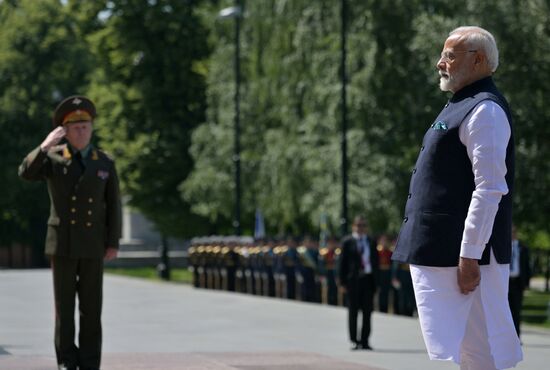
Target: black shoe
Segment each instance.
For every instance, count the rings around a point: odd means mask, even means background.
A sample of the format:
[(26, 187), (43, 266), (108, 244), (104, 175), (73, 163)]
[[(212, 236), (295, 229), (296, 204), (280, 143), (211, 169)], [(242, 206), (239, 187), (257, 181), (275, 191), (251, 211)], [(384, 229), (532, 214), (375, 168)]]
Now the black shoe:
[(58, 370), (77, 370), (77, 367), (75, 366), (67, 366), (63, 364), (59, 364), (61, 365), (58, 365)]
[(373, 350), (373, 348), (367, 343), (368, 344), (363, 344), (361, 345), (361, 349), (366, 350)]

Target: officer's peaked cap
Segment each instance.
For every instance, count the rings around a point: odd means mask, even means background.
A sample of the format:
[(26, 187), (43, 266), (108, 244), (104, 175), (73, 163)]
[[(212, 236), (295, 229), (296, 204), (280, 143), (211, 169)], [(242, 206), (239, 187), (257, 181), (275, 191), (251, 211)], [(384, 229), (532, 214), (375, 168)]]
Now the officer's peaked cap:
[(96, 116), (96, 111), (95, 106), (91, 100), (83, 96), (78, 95), (74, 95), (63, 100), (56, 108), (53, 115), (53, 126), (55, 127), (63, 125), (68, 123), (82, 121), (93, 120)]

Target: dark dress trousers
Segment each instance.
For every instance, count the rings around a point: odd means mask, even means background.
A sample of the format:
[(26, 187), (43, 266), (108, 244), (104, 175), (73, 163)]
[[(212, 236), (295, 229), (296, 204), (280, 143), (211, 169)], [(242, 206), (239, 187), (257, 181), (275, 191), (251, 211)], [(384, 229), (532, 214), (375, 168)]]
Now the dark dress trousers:
[[(350, 340), (354, 343), (359, 344), (366, 348), (369, 346), (369, 338), (371, 330), (371, 316), (373, 309), (373, 299), (376, 288), (376, 280), (379, 266), (377, 249), (374, 240), (368, 238), (370, 254), (370, 262), (372, 269), (371, 273), (365, 274), (362, 265), (362, 258), (358, 244), (356, 240), (353, 236), (348, 236), (343, 240), (339, 268), (339, 283), (346, 288), (347, 292), (348, 320), (348, 327)], [(363, 320), (360, 337), (357, 336), (357, 322), (359, 312), (361, 312)]]
[[(39, 147), (27, 155), (19, 169), (19, 174), (22, 178), (34, 181), (43, 180), (47, 181), (51, 205), (45, 247), (45, 253), (50, 256), (53, 275), (55, 303), (55, 346), (58, 363), (70, 368), (77, 367), (81, 369), (98, 369), (100, 365), (102, 336), (101, 324), (103, 259), (107, 247), (118, 248), (121, 228), (121, 210), (118, 179), (113, 160), (101, 151), (92, 147), (85, 158), (81, 158), (79, 152), (74, 153), (68, 148), (61, 152), (42, 152)], [(75, 330), (74, 315), (76, 294), (79, 300), (80, 326), (77, 346), (75, 342)]]
[(531, 271), (529, 259), (529, 251), (527, 246), (520, 242), (519, 243), (519, 276), (514, 277), (510, 277), (509, 282), (508, 298), (511, 312), (518, 337), (520, 336), (520, 332), (521, 312), (523, 300), (524, 290), (529, 287), (529, 284), (531, 276)]

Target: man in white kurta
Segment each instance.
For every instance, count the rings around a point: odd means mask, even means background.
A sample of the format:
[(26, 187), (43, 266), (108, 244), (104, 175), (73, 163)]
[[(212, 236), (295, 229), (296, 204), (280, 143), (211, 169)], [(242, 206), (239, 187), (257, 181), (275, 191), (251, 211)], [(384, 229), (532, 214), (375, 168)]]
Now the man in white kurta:
[[(498, 264), (493, 255), (489, 265), (480, 267), (480, 279), (478, 287), (469, 294), (463, 294), (457, 282), (457, 267), (434, 267), (411, 265), (411, 271), (421, 327), (430, 358), (434, 360), (451, 360), (461, 365), (462, 369), (482, 370), (503, 369), (514, 367), (522, 358), (522, 351), (515, 331), (511, 314), (507, 301), (508, 294), (509, 264)], [(465, 225), (460, 256), (466, 258), (479, 259), (489, 238), (500, 199), (508, 190), (504, 176), (506, 172), (505, 159), (506, 147), (510, 137), (510, 132), (505, 113), (498, 105), (490, 101), (480, 103), (461, 126), (459, 130), (461, 142), (466, 146), (476, 180), (476, 184)]]
[[(455, 113), (442, 111), (437, 122), (431, 127), (444, 135), (455, 128), (470, 163), (473, 176), (472, 190), (461, 226), (461, 241), (445, 235), (435, 235), (434, 240), (453, 240), (453, 246), (444, 245), (434, 246), (429, 234), (453, 234), (457, 227), (442, 231), (438, 229), (454, 221), (454, 208), (447, 205), (446, 214), (433, 213), (434, 201), (425, 195), (423, 200), (407, 206), (405, 219), (394, 259), (411, 263), (411, 272), (422, 332), (430, 358), (434, 360), (449, 360), (460, 364), (460, 369), (477, 370), (504, 369), (514, 367), (522, 358), (520, 343), (515, 331), (507, 299), (509, 272), (509, 254), (495, 238), (493, 234), (507, 229), (511, 221), (500, 217), (497, 226), (495, 221), (501, 199), (509, 192), (507, 174), (507, 163), (513, 164), (513, 146), (510, 121), (500, 101), (490, 77), (498, 65), (498, 52), (492, 35), (479, 27), (460, 27), (449, 34), (437, 66), (440, 76), (440, 89), (455, 94), (449, 103), (456, 103)], [(437, 165), (419, 157), (417, 164), (419, 171), (424, 171), (420, 181), (423, 188), (430, 187), (430, 180), (437, 182), (445, 179)], [(428, 251), (456, 249), (457, 256), (456, 266), (441, 257), (430, 258)], [(447, 138), (442, 140), (429, 130), (425, 138), (426, 149), (435, 151)], [(470, 109), (464, 118), (457, 122), (461, 109)], [(418, 179), (416, 186), (412, 184), (409, 199), (417, 194), (413, 190), (419, 188)], [(511, 203), (507, 203), (508, 209), (501, 211), (511, 217)], [(479, 264), (484, 252), (488, 254), (486, 264)], [(434, 185), (433, 197), (437, 197), (441, 189)], [(476, 102), (471, 110), (464, 98)], [(452, 199), (452, 192), (441, 199)], [(414, 226), (405, 225), (410, 217)], [(438, 218), (439, 224), (429, 220)], [(427, 235), (415, 237), (415, 233)], [(408, 237), (414, 241), (401, 240)], [(494, 252), (498, 252), (498, 262)]]

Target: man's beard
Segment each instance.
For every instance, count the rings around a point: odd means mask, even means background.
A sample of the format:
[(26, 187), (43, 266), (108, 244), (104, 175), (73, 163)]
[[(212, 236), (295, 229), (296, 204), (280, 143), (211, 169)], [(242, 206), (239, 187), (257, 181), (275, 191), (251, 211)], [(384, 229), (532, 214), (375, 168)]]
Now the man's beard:
[(463, 72), (459, 70), (460, 71), (456, 71), (453, 75), (440, 71), (439, 72), (440, 77), (440, 81), (439, 85), (441, 90), (444, 91), (449, 91), (454, 93), (457, 91), (456, 87), (462, 79), (463, 75)]
[(452, 92), (454, 84), (455, 84), (455, 80), (454, 76), (446, 74), (444, 75), (443, 76), (440, 72), (440, 79), (439, 86), (442, 91), (450, 91)]

